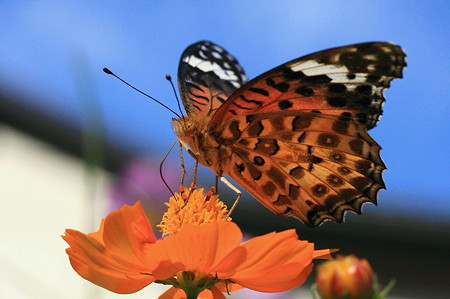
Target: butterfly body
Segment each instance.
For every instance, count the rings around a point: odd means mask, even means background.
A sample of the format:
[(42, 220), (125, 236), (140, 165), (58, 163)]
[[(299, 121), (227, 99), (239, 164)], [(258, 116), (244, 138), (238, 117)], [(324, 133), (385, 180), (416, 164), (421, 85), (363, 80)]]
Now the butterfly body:
[(401, 77), (405, 56), (400, 47), (384, 42), (367, 43), (326, 50), (305, 56), (282, 65), (248, 82), (243, 70), (235, 58), (223, 49), (210, 42), (199, 42), (189, 47), (182, 55), (179, 70), (179, 88), (188, 116), (173, 121), (175, 131), (182, 141), (190, 146), (200, 163), (213, 170), (217, 176), (229, 175), (264, 205), (277, 214), (296, 217), (308, 225), (317, 225), (326, 219), (342, 221), (345, 210), (352, 210), (359, 213), (363, 202), (375, 202), (378, 190), (385, 187), (381, 175), (385, 167), (379, 155), (380, 147), (366, 132), (375, 126), (382, 112), (383, 92), (394, 78)]

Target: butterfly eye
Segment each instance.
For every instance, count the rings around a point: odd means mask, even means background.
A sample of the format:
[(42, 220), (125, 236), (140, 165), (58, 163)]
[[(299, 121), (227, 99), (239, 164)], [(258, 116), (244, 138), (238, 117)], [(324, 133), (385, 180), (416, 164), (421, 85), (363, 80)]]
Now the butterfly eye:
[(198, 125), (194, 122), (186, 122), (186, 129), (188, 132), (192, 132), (192, 134), (194, 134), (196, 130), (197, 126)]

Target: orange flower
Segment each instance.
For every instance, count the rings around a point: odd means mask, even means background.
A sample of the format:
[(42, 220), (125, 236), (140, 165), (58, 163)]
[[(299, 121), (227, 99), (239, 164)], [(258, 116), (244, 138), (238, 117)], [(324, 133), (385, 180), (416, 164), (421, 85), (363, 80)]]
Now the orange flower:
[[(314, 244), (299, 240), (294, 230), (268, 234), (254, 238), (242, 244), (242, 233), (234, 222), (219, 220), (191, 223), (184, 225), (176, 232), (160, 240), (155, 240), (152, 230), (139, 202), (132, 206), (126, 206), (106, 216), (98, 232), (87, 234), (68, 229), (63, 239), (71, 246), (66, 250), (72, 266), (79, 275), (88, 280), (111, 291), (122, 294), (135, 292), (153, 282), (174, 286), (159, 297), (164, 299), (175, 298), (219, 298), (225, 298), (222, 293), (234, 291), (244, 287), (263, 292), (278, 292), (288, 290), (301, 285), (312, 270), (312, 259), (323, 258), (329, 259), (331, 250), (314, 250)], [(208, 196), (198, 194), (189, 198), (188, 204), (198, 205), (199, 200), (205, 201)], [(223, 207), (218, 209), (224, 216)]]
[(345, 257), (339, 256), (334, 260), (322, 264), (317, 267), (317, 278), (316, 276), (317, 290), (323, 299), (335, 299), (346, 298), (351, 299), (353, 298), (357, 299), (372, 298), (372, 297), (376, 291), (374, 288), (374, 274), (371, 267), (366, 259), (358, 259), (353, 254)]

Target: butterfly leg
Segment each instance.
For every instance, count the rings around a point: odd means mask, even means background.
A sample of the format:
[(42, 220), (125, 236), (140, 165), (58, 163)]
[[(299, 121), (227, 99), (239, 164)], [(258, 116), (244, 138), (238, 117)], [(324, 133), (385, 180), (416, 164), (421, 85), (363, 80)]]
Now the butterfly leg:
[[(182, 168), (184, 169), (184, 173), (186, 173), (184, 166), (184, 161), (182, 152), (182, 148), (183, 148), (187, 151), (189, 155), (191, 155), (196, 162), (196, 166), (194, 166), (194, 182), (195, 180), (197, 175), (198, 161), (198, 154), (194, 153), (188, 146), (184, 141), (180, 140), (180, 160), (182, 160)], [(183, 178), (184, 180), (184, 176), (183, 174)]]
[(186, 174), (186, 170), (184, 161), (183, 150), (182, 151), (183, 147), (181, 141), (179, 144), (179, 154), (180, 158), (181, 172), (181, 185), (184, 185), (184, 179)]
[(194, 170), (194, 177), (190, 187), (189, 188), (188, 194), (183, 204), (176, 212), (177, 213), (183, 209), (187, 204), (189, 200), (190, 196), (192, 193), (196, 188), (196, 176), (198, 165), (198, 163), (195, 163)]
[(184, 208), (188, 202), (190, 195), (195, 188), (196, 188), (196, 184), (198, 167), (198, 155), (197, 155), (188, 147), (186, 143), (180, 140), (179, 139), (180, 148), (179, 146), (180, 157), (180, 161), (182, 169), (182, 185), (183, 185), (186, 172), (182, 150), (183, 148), (193, 157), (195, 161), (193, 173), (193, 177), (190, 188), (189, 189), (189, 193), (186, 200), (183, 205), (183, 206), (178, 209), (177, 212)]
[(193, 177), (191, 184), (191, 189), (195, 189), (196, 188), (197, 174), (198, 168), (198, 164), (199, 164), (197, 159), (196, 159), (194, 164)]
[(218, 190), (218, 184), (219, 176), (216, 175), (215, 180), (215, 192), (217, 195), (219, 191)]
[(220, 177), (220, 179), (224, 184), (235, 192), (237, 193), (237, 197), (231, 208), (228, 213), (227, 217), (229, 217), (232, 213), (236, 207), (241, 197), (242, 193), (241, 191), (230, 182), (224, 177)]

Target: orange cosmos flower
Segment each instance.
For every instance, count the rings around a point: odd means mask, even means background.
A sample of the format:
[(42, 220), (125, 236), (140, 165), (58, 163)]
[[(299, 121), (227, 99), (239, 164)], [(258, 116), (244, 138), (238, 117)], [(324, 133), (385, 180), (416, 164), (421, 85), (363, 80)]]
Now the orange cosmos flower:
[[(191, 194), (184, 209), (195, 210), (204, 203), (213, 199), (214, 203), (204, 209), (207, 214), (192, 220), (193, 214), (185, 211), (186, 217), (191, 217), (189, 223), (185, 225), (177, 219), (179, 229), (172, 230), (170, 235), (160, 240), (156, 239), (139, 202), (132, 206), (125, 206), (107, 216), (102, 222), (98, 232), (87, 234), (68, 229), (63, 237), (70, 247), (66, 249), (72, 266), (79, 275), (95, 284), (114, 292), (123, 294), (135, 292), (153, 282), (174, 286), (159, 297), (163, 299), (177, 298), (225, 298), (222, 292), (231, 292), (244, 287), (263, 292), (279, 292), (289, 290), (302, 284), (312, 270), (312, 260), (316, 258), (329, 259), (331, 250), (314, 250), (314, 244), (299, 240), (294, 230), (268, 234), (254, 238), (242, 244), (242, 233), (235, 223), (228, 221), (226, 208), (209, 193), (205, 196), (201, 190)], [(173, 202), (186, 200), (185, 194), (178, 192), (169, 205), (169, 210), (178, 206)], [(177, 227), (169, 218), (165, 218), (161, 226)]]

